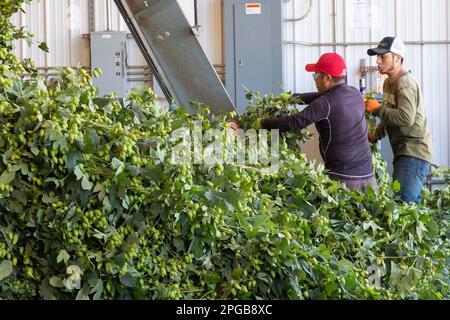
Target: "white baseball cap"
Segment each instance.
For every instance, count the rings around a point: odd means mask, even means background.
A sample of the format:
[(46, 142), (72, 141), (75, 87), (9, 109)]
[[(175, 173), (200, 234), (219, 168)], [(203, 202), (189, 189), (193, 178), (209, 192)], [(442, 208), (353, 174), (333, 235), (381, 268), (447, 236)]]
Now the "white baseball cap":
[(402, 57), (403, 58), (405, 58), (406, 54), (406, 47), (403, 41), (401, 40), (397, 37), (384, 37), (380, 42), (376, 48), (369, 49), (367, 52), (369, 56), (380, 55), (382, 55), (388, 52), (392, 52)]

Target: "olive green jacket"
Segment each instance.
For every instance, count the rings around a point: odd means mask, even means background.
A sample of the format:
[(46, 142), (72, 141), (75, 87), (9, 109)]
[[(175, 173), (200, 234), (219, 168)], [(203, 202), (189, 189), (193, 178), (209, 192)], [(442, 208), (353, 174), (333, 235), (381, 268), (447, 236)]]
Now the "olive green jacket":
[(402, 155), (415, 157), (432, 163), (432, 138), (427, 126), (427, 120), (421, 90), (418, 83), (408, 71), (403, 76), (393, 83), (389, 83), (389, 78), (384, 83), (383, 92), (383, 106), (379, 113), (384, 130), (380, 127), (377, 132), (380, 139), (388, 133), (394, 156), (394, 162), (397, 157)]

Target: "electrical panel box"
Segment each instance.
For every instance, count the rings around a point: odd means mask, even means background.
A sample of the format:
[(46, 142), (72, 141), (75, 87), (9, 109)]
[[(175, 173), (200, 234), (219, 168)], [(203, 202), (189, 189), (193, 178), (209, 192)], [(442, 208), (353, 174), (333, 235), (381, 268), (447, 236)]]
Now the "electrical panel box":
[(245, 96), (247, 89), (254, 92), (258, 91), (262, 94), (279, 94), (282, 86), (282, 32), (281, 9), (281, 0), (265, 0), (255, 1), (233, 0), (222, 0), (224, 19), (224, 36), (226, 79), (226, 88), (239, 113), (244, 112), (248, 102)]
[(127, 32), (95, 32), (91, 34), (91, 68), (99, 67), (102, 71), (102, 75), (98, 79), (93, 78), (93, 83), (99, 90), (99, 95), (103, 96), (113, 92), (117, 93), (119, 98), (123, 98), (126, 94), (128, 89), (127, 76), (127, 49), (126, 45), (127, 37)]

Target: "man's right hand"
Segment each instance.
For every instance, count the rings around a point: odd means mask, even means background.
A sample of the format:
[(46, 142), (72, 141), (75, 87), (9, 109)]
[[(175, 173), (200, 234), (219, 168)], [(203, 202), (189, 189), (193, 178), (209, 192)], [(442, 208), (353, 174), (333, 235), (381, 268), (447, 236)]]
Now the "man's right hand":
[(373, 143), (377, 143), (378, 141), (378, 139), (376, 135), (374, 135), (368, 134), (368, 138), (369, 142)]
[(376, 133), (374, 134), (368, 134), (368, 140), (372, 143), (376, 143), (380, 140), (381, 139), (379, 138), (384, 136), (384, 126), (383, 124), (379, 124), (376, 130)]

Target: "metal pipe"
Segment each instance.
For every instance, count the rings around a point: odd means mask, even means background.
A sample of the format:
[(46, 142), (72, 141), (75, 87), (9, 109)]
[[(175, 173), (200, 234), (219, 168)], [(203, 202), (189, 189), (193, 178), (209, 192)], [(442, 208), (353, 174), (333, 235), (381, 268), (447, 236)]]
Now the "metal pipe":
[[(447, 39), (449, 39), (450, 35), (450, 26), (448, 16), (446, 20), (447, 32)], [(450, 64), (447, 59), (447, 67), (448, 85), (450, 82)], [(449, 105), (450, 103), (450, 90), (447, 90), (447, 105)], [(450, 147), (448, 151), (447, 165), (450, 165)], [(446, 1), (446, 12), (450, 12), (449, 9), (449, 1)], [(447, 57), (449, 57), (450, 55), (450, 46), (447, 46)], [(447, 125), (448, 135), (448, 140), (446, 141), (450, 141), (450, 130), (448, 126)], [(446, 123), (450, 123), (450, 113), (448, 113), (448, 122)]]
[[(282, 43), (287, 44), (299, 45), (308, 46), (315, 46), (319, 47), (326, 46), (349, 46), (370, 45), (378, 45), (378, 42), (339, 42), (317, 43), (308, 42), (290, 41), (285, 41)], [(448, 40), (441, 40), (439, 41), (404, 41), (405, 44), (410, 45), (450, 45), (450, 41)]]
[[(337, 43), (338, 33), (337, 14), (337, 0), (334, 0), (333, 3), (333, 21), (334, 25), (333, 36), (333, 42), (336, 43)], [(334, 45), (334, 52), (338, 51), (337, 50), (337, 45)]]
[(194, 0), (194, 16), (195, 26), (198, 26), (198, 11), (197, 0)]
[[(365, 80), (366, 82), (366, 88), (373, 88), (373, 77), (371, 74), (368, 78), (366, 74)], [(374, 17), (372, 13), (372, 17), (371, 26), (369, 29), (369, 41), (372, 41), (373, 39), (372, 26), (374, 22), (373, 22)], [(369, 56), (369, 65), (371, 65), (371, 61), (370, 63), (371, 58)], [(371, 2), (371, 6), (375, 5), (373, 3), (373, 2)], [(371, 7), (372, 12), (373, 11), (373, 7)], [(376, 79), (375, 82), (377, 81)], [(377, 75), (376, 76), (377, 78)], [(368, 81), (369, 80), (371, 81)]]
[(394, 20), (395, 18), (394, 25), (394, 33), (395, 31), (394, 35), (397, 36), (398, 34), (398, 9), (397, 4), (398, 4), (397, 0), (394, 0)]
[(107, 27), (106, 31), (112, 31), (111, 24), (111, 5), (110, 0), (106, 0), (106, 11)]
[[(50, 22), (48, 18), (49, 16), (49, 6), (48, 1), (45, 1), (44, 4), (44, 26), (45, 24), (44, 33), (44, 38), (46, 43), (49, 43), (49, 38)], [(44, 57), (45, 61), (45, 65), (49, 65), (49, 54), (45, 54)]]
[[(296, 47), (293, 47), (293, 70), (294, 74), (293, 75), (294, 81), (293, 85), (294, 89), (294, 91), (296, 91), (297, 85), (297, 74), (296, 70), (297, 66), (297, 52)], [(293, 41), (296, 41), (296, 24), (294, 23), (292, 23)], [(292, 3), (293, 8), (293, 12), (295, 12), (295, 0), (293, 0), (293, 5)]]
[[(346, 25), (347, 18), (346, 5), (344, 1), (343, 8), (343, 41), (344, 43), (347, 42), (347, 38), (346, 34), (347, 28), (347, 23)], [(346, 48), (348, 47), (344, 47), (344, 52), (343, 57), (345, 61), (347, 57), (347, 52)], [(369, 39), (371, 39), (370, 36), (369, 34)], [(371, 29), (370, 27), (369, 29)], [(370, 33), (370, 30), (369, 31)]]
[(88, 5), (89, 24), (89, 30), (90, 32), (94, 32), (95, 30), (95, 9), (94, 0), (89, 0)]
[[(420, 10), (421, 14), (420, 21), (420, 38), (422, 42), (424, 40), (423, 27), (423, 2), (424, 1), (420, 0)], [(424, 73), (424, 48), (422, 45), (421, 50), (421, 72), (421, 83), (423, 83)]]
[(152, 75), (152, 73), (150, 72), (127, 72), (127, 75)]
[(87, 70), (91, 68), (88, 66), (80, 66), (82, 67), (74, 66), (53, 66), (51, 67), (36, 67), (37, 70), (41, 70), (43, 71), (56, 69), (69, 68), (76, 70), (81, 68)]
[(198, 23), (198, 5), (197, 0), (194, 0), (194, 18), (195, 22), (194, 26), (191, 27), (191, 29), (193, 33), (196, 37), (199, 37), (199, 30), (201, 26)]
[(127, 66), (128, 69), (150, 69), (148, 66), (144, 65), (137, 65), (133, 66)]
[[(312, 10), (312, 0), (310, 0), (309, 3), (308, 9), (307, 9), (306, 13), (298, 18), (286, 19), (282, 20), (282, 22), (294, 22), (298, 21), (303, 20), (309, 16)], [(293, 0), (293, 4), (295, 1), (296, 0)]]
[(127, 82), (152, 82), (152, 80), (151, 79), (143, 78), (139, 78), (137, 79), (127, 79)]

